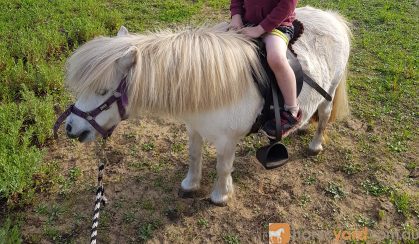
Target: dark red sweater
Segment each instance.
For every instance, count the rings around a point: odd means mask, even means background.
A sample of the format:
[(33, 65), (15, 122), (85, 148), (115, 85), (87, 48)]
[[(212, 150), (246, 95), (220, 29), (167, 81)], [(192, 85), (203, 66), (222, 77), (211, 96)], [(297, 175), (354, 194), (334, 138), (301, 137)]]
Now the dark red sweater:
[(291, 26), (293, 21), (295, 20), (295, 10), (298, 0), (231, 0), (230, 11), (231, 9), (231, 16), (238, 14), (242, 16), (244, 23), (247, 24), (261, 25), (266, 32), (270, 32), (275, 28), (279, 26)]

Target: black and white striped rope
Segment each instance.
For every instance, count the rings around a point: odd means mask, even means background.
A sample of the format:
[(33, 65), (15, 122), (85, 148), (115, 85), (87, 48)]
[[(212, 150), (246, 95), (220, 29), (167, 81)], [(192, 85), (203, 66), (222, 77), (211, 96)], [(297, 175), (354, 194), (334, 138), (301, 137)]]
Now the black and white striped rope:
[(96, 192), (96, 196), (94, 209), (94, 213), (92, 226), (91, 233), (91, 244), (96, 244), (97, 240), (97, 232), (99, 221), (100, 210), (101, 204), (106, 205), (107, 201), (107, 200), (104, 194), (103, 178), (103, 174), (106, 162), (106, 155), (104, 151), (105, 147), (105, 140), (102, 142), (98, 142), (99, 145), (97, 149), (98, 150), (97, 155), (99, 156), (98, 179), (98, 187)]

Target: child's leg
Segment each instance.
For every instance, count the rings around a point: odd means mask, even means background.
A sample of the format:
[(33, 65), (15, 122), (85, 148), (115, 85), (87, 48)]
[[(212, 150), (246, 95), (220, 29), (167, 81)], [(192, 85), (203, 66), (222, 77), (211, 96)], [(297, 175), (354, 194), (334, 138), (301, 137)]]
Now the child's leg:
[(293, 71), (288, 62), (286, 57), (287, 45), (286, 41), (283, 38), (269, 33), (264, 38), (267, 53), (267, 57), (268, 63), (274, 73), (279, 87), (281, 91), (284, 98), (285, 109), (291, 112), (293, 116), (297, 116), (299, 108), (297, 101), (296, 86), (296, 79)]

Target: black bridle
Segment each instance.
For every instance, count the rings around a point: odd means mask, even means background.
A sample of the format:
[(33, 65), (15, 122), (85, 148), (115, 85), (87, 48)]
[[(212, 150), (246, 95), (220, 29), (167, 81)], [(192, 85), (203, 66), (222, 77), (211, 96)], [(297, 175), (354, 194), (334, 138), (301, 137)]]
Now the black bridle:
[(60, 126), (67, 117), (72, 113), (84, 119), (89, 123), (100, 133), (103, 138), (106, 138), (110, 136), (116, 127), (116, 125), (107, 130), (102, 127), (96, 122), (95, 118), (102, 112), (109, 109), (111, 105), (115, 102), (117, 103), (119, 113), (121, 120), (127, 119), (126, 107), (128, 104), (128, 98), (126, 92), (126, 77), (121, 80), (121, 81), (117, 88), (109, 98), (99, 106), (95, 109), (88, 112), (82, 111), (75, 106), (75, 104), (70, 105), (68, 109), (64, 113), (60, 115), (56, 122), (54, 126), (54, 135), (56, 139), (58, 136), (57, 132)]

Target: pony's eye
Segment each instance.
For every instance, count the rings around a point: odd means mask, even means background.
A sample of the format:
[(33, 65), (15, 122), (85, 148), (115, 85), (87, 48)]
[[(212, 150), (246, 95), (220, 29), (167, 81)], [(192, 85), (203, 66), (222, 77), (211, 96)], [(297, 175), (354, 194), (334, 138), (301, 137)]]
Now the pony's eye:
[(99, 89), (101, 90), (97, 91), (97, 94), (101, 96), (107, 95), (105, 94), (109, 91), (106, 89)]

